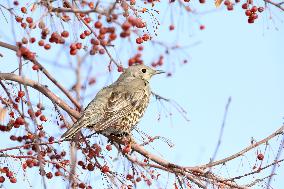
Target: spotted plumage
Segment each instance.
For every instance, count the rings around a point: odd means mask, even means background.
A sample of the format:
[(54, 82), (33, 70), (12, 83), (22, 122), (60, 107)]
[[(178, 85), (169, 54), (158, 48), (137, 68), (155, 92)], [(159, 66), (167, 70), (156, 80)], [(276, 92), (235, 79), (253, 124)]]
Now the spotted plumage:
[(62, 135), (62, 139), (72, 139), (81, 128), (87, 127), (94, 130), (95, 132), (104, 134), (105, 135), (116, 135), (129, 134), (134, 128), (140, 120), (144, 113), (149, 103), (151, 93), (149, 81), (154, 74), (164, 73), (161, 71), (157, 71), (144, 65), (134, 65), (124, 70), (116, 82), (107, 87), (106, 87), (99, 91), (95, 98), (91, 101), (84, 111), (81, 116), (74, 125), (70, 128)]

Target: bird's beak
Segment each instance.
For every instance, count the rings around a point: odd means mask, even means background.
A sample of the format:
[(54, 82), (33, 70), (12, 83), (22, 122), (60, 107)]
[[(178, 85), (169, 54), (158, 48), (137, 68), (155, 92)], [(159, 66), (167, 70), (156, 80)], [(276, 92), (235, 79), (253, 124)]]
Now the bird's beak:
[(166, 72), (162, 70), (161, 70), (157, 70), (156, 69), (155, 74), (161, 74)]

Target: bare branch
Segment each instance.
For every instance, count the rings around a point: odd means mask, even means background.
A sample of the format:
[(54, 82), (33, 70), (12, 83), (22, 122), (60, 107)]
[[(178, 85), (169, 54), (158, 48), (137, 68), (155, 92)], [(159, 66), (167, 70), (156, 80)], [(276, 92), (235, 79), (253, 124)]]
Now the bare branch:
[(43, 94), (47, 97), (52, 101), (54, 102), (68, 113), (72, 116), (76, 118), (79, 118), (80, 115), (79, 112), (73, 109), (68, 105), (61, 99), (48, 89), (47, 87), (40, 84), (34, 81), (24, 77), (21, 77), (17, 75), (9, 73), (0, 73), (0, 79), (3, 80), (8, 80), (17, 82), (31, 87), (37, 90)]
[(252, 149), (256, 148), (258, 146), (267, 142), (273, 138), (279, 135), (283, 134), (284, 126), (284, 125), (282, 126), (270, 135), (267, 137), (263, 139), (258, 142), (254, 143), (251, 145), (247, 147), (239, 152), (232, 155), (226, 158), (210, 163), (204, 165), (198, 166), (195, 168), (203, 169), (212, 167), (218, 165), (223, 164), (231, 160), (241, 156)]

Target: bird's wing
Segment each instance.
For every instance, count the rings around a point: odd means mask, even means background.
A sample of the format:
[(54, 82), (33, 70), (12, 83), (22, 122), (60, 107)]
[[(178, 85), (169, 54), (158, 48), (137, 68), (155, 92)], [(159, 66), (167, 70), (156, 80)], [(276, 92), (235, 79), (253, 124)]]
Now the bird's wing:
[(123, 86), (121, 87), (107, 88), (103, 89), (96, 95), (95, 99), (91, 101), (84, 111), (82, 116), (75, 122), (73, 126), (64, 133), (61, 138), (64, 139), (70, 139), (75, 136), (75, 135), (81, 128), (86, 127), (94, 127), (94, 131), (100, 131), (104, 130), (109, 126), (135, 109), (138, 104), (139, 100), (145, 95), (145, 90), (141, 89), (135, 90), (135, 92), (128, 90)]
[(113, 91), (110, 96), (104, 110), (104, 115), (103, 115), (101, 120), (97, 123), (94, 129), (97, 131), (102, 131), (116, 122), (120, 119), (136, 109), (136, 107), (140, 105), (142, 97), (143, 99), (145, 94), (145, 89), (139, 89), (133, 91), (127, 90), (123, 90)]

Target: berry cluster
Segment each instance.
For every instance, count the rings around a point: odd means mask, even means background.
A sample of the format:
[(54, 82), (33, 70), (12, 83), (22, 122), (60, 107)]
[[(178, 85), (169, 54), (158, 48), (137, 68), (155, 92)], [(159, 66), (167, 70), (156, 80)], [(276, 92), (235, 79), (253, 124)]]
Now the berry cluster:
[(262, 7), (258, 7), (254, 5), (252, 5), (252, 1), (248, 1), (248, 3), (246, 3), (242, 4), (242, 9), (246, 10), (245, 11), (245, 14), (248, 18), (248, 23), (252, 24), (258, 17), (257, 11), (258, 12), (260, 13), (264, 11), (264, 8)]
[(17, 56), (22, 57), (25, 59), (32, 61), (36, 60), (35, 59), (35, 53), (30, 51), (28, 48), (24, 47), (22, 43), (17, 43), (18, 48), (17, 55)]
[(142, 55), (141, 53), (138, 53), (133, 56), (135, 57), (131, 57), (128, 61), (128, 65), (130, 66), (134, 64), (143, 64), (143, 60), (141, 59)]
[[(18, 180), (14, 177), (14, 173), (11, 171), (10, 170), (8, 167), (2, 167), (4, 168), (0, 168), (0, 172), (4, 174), (5, 174), (6, 178), (8, 178), (11, 183), (16, 183), (17, 181)], [(0, 176), (0, 183), (4, 183), (6, 179), (5, 178), (4, 176)]]
[(152, 63), (151, 66), (155, 67), (162, 66), (164, 63), (164, 57), (161, 55), (158, 60), (158, 61)]

